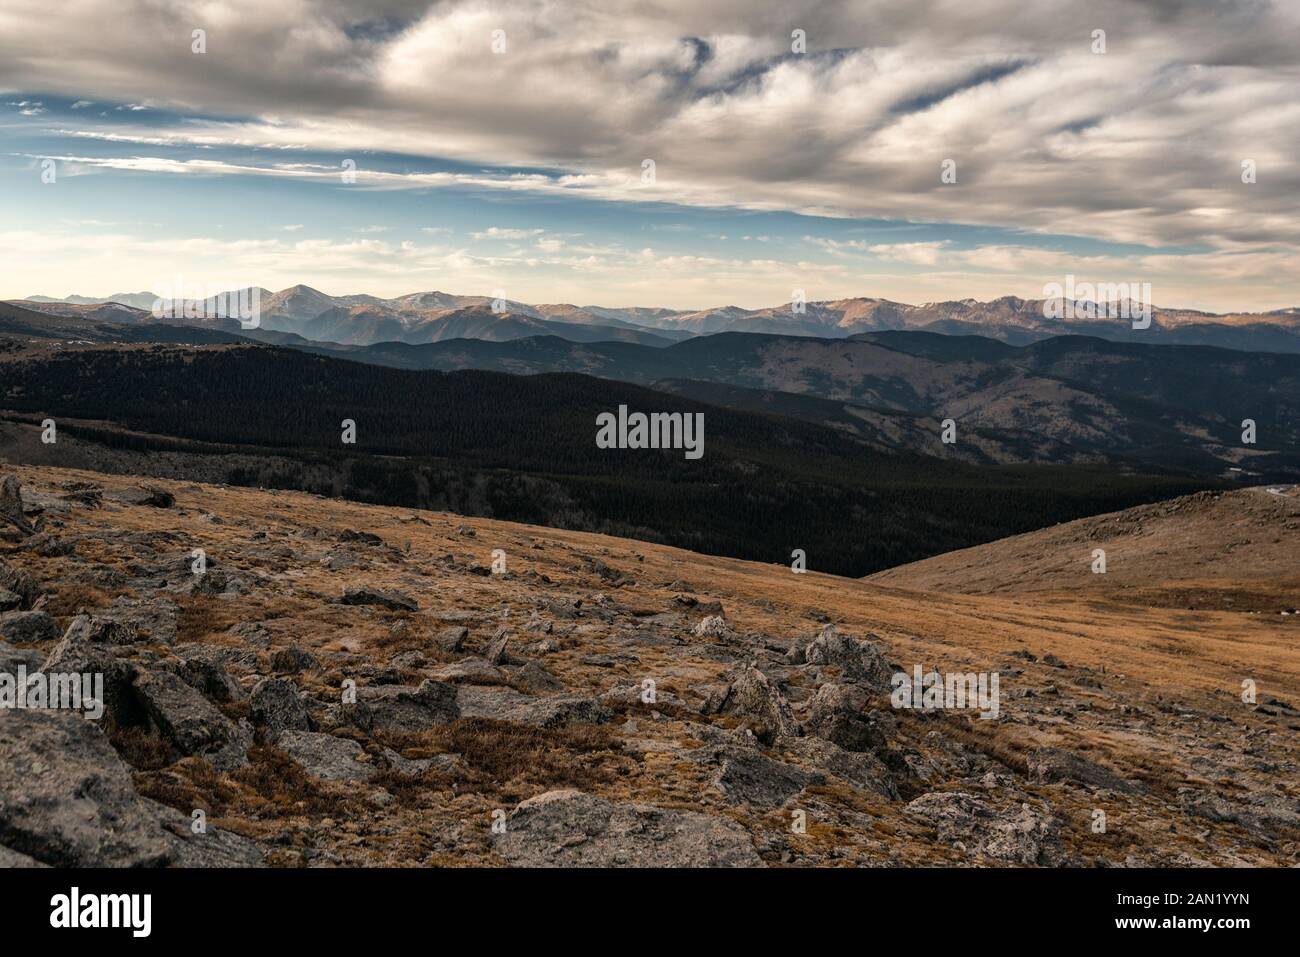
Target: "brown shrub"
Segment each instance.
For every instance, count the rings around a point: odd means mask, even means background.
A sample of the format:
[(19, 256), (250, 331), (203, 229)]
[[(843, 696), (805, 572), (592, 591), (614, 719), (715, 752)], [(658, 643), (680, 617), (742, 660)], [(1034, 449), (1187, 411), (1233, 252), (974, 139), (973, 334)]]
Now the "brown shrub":
[[(611, 781), (615, 776), (629, 773), (636, 765), (621, 752), (621, 743), (608, 727), (582, 724), (550, 730), (484, 718), (464, 718), (419, 734), (389, 736), (385, 742), (407, 758), (416, 759), (443, 753), (458, 753), (468, 765), (470, 782), (503, 795), (533, 794), (537, 788), (571, 787), (586, 790)], [(446, 784), (447, 776), (430, 774), (430, 785)]]
[(340, 816), (356, 811), (355, 802), (348, 798), (331, 792), (318, 783), (284, 752), (268, 746), (250, 748), (248, 764), (230, 774), (231, 779), (252, 791), (260, 800), (253, 803), (263, 805), (259, 810), (270, 810), (278, 815), (288, 813)]

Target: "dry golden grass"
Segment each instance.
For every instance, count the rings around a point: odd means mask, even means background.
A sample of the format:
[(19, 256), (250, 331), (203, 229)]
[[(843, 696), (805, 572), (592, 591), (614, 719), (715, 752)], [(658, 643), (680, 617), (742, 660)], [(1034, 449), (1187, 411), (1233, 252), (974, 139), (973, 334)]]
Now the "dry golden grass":
[[(166, 532), (205, 550), (228, 568), (245, 567), (264, 577), (236, 600), (196, 596), (175, 599), (182, 610), (178, 640), (234, 645), (226, 629), (239, 622), (260, 622), (274, 649), (294, 644), (320, 655), (351, 652), (381, 665), (398, 652), (419, 650), (430, 664), (454, 660), (432, 641), (452, 612), (468, 612), (469, 652), (481, 651), (503, 619), (523, 643), (543, 637), (520, 631), (521, 620), (540, 606), (609, 594), (622, 608), (655, 613), (683, 611), (668, 583), (683, 579), (701, 602), (721, 602), (734, 629), (786, 640), (811, 637), (825, 619), (851, 634), (875, 636), (898, 666), (1001, 672), (1005, 723), (899, 716), (901, 738), (923, 753), (931, 729), (1020, 775), (1028, 750), (1047, 745), (1070, 748), (1118, 770), (1147, 788), (1147, 805), (1121, 808), (1128, 830), (1096, 837), (1086, 834), (1087, 811), (1058, 786), (1039, 789), (1072, 824), (1069, 845), (1108, 857), (1160, 840), (1177, 786), (1198, 779), (1187, 749), (1207, 733), (1235, 749), (1247, 727), (1278, 766), (1296, 766), (1296, 721), (1241, 704), (1242, 679), (1256, 681), (1260, 700), (1300, 701), (1300, 616), (1254, 615), (1221, 607), (1198, 612), (1099, 593), (944, 594), (705, 555), (598, 535), (326, 499), (304, 494), (149, 480), (177, 495), (177, 507), (78, 509), (67, 514), (68, 529), (93, 539), (97, 531)], [(728, 807), (711, 789), (709, 769), (680, 755), (700, 743), (675, 713), (654, 722), (617, 707), (616, 725), (636, 716), (635, 732), (611, 726), (549, 732), (469, 718), (390, 745), (408, 758), (460, 753), (467, 770), (453, 774), (382, 775), (371, 784), (394, 798), (383, 810), (360, 804), (357, 792), (309, 778), (280, 752), (257, 748), (250, 767), (226, 776), (191, 758), (166, 767), (147, 738), (123, 740), (143, 792), (183, 811), (199, 806), (287, 844), (282, 863), (303, 863), (299, 848), (324, 842), (358, 864), (463, 863), (477, 859), (438, 851), (437, 835), (458, 827), (478, 836), (491, 810), (551, 788), (576, 786), (608, 797), (734, 816), (757, 834), (781, 829), (768, 813)], [(661, 691), (695, 702), (727, 673), (730, 664), (693, 650), (706, 642), (681, 632), (682, 646), (635, 646), (636, 664), (590, 665), (583, 658), (629, 651), (599, 627), (555, 615), (557, 650), (538, 659), (572, 692), (599, 693), (618, 680), (657, 675)], [(961, 862), (893, 808), (832, 782), (809, 791), (810, 797), (859, 819), (859, 834), (819, 823), (811, 845), (826, 852), (851, 845), (871, 861)], [(405, 616), (331, 603), (345, 587), (360, 583), (409, 593), (421, 610)], [(402, 563), (356, 548), (362, 564), (336, 569), (322, 561), (344, 529), (371, 532), (403, 552)], [(110, 603), (112, 593), (59, 582), (59, 560), (45, 558), (33, 573), (52, 584), (57, 614)], [(135, 479), (73, 470), (23, 466), (17, 473), (30, 486), (77, 479), (123, 489)], [(497, 547), (508, 554), (510, 576), (502, 579), (444, 572), (443, 555), (483, 567)], [(321, 671), (296, 676), (302, 687), (321, 698), (334, 693), (345, 672), (328, 662)], [(593, 557), (632, 577), (636, 583), (615, 589), (590, 571)], [(289, 542), (307, 557), (277, 564), (256, 558), (261, 551)], [(106, 544), (92, 554), (114, 568), (123, 555)], [(1277, 861), (1249, 848), (1231, 863)], [(1186, 710), (1228, 719), (1211, 724), (1179, 717)], [(1287, 588), (1285, 577), (1250, 586), (1265, 591)], [(347, 826), (311, 829), (324, 817), (341, 819)], [(1070, 666), (1055, 669), (1041, 659), (1049, 654)], [(302, 533), (309, 526), (321, 529), (320, 542)], [(1212, 583), (1181, 587), (1211, 594)]]

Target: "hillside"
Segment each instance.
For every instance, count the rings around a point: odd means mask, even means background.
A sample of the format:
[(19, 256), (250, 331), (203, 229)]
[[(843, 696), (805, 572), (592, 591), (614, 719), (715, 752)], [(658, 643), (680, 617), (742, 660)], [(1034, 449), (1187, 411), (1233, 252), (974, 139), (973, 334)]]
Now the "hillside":
[[(923, 591), (1006, 595), (1065, 594), (1158, 606), (1249, 611), (1265, 615), (1300, 616), (1300, 569), (1294, 560), (1300, 553), (1300, 487), (1261, 486), (1224, 492), (1207, 492), (1078, 520), (999, 541), (930, 558), (869, 576), (869, 581)], [(1092, 573), (1094, 548), (1106, 551), (1106, 573)]]
[[(806, 551), (811, 569), (858, 575), (1072, 518), (1168, 497), (1216, 484), (1188, 477), (1100, 467), (978, 467), (907, 451), (878, 451), (842, 431), (790, 418), (725, 409), (629, 384), (576, 375), (515, 376), (486, 372), (406, 371), (257, 345), (202, 347), (140, 346), (34, 347), (0, 355), (0, 409), (10, 412), (0, 430), (0, 451), (16, 461), (321, 492), (374, 503), (436, 508), (653, 540), (715, 554), (786, 563), (796, 547)], [(596, 417), (622, 405), (633, 411), (703, 414), (704, 454), (692, 460), (682, 449), (598, 449)], [(60, 443), (40, 443), (38, 424), (47, 415), (59, 420)], [(343, 421), (356, 423), (355, 444), (343, 444)]]
[[(648, 385), (665, 380), (692, 380), (772, 393), (786, 393), (834, 401), (822, 417), (807, 403), (781, 399), (799, 417), (840, 428), (845, 405), (939, 421), (953, 417), (963, 434), (986, 432), (993, 441), (982, 461), (1131, 461), (1210, 476), (1237, 477), (1237, 470), (1267, 481), (1294, 481), (1300, 471), (1300, 356), (1202, 347), (1120, 343), (1092, 337), (1064, 336), (1016, 347), (977, 336), (948, 336), (922, 332), (881, 332), (841, 339), (722, 333), (652, 349), (629, 343), (571, 343), (551, 336), (498, 343), (469, 340), (414, 346), (387, 344), (363, 348), (310, 344), (306, 351), (410, 369), (481, 369), (523, 374), (574, 372)], [(916, 431), (876, 429), (876, 436), (894, 435), (894, 448), (947, 454), (947, 449), (905, 444)], [(709, 400), (743, 409), (754, 409), (754, 397), (717, 388)], [(1257, 422), (1256, 443), (1243, 445), (1241, 422), (1248, 417)], [(977, 447), (965, 459), (979, 460)]]
[[(1293, 619), (1210, 612), (1188, 614), (1083, 601), (1050, 604), (914, 592), (602, 536), (273, 492), (43, 468), (16, 469), (27, 532), (0, 532), (0, 574), (20, 610), (0, 615), (0, 653), (38, 668), (93, 666), (109, 675), (103, 726), (74, 714), (0, 710), (0, 762), (35, 772), (0, 776), (0, 850), (53, 864), (452, 865), (1285, 865), (1296, 863), (1297, 781), (1276, 771), (1298, 760), (1300, 662)], [(998, 717), (891, 707), (887, 677), (913, 667), (1001, 673)], [(1259, 679), (1259, 704), (1239, 700), (1242, 676)], [(195, 808), (207, 812), (206, 835), (187, 827)], [(112, 820), (114, 841), (98, 840), (95, 825)], [(341, 699), (344, 681), (356, 682), (356, 704)], [(194, 548), (207, 556), (201, 574), (192, 568)]]

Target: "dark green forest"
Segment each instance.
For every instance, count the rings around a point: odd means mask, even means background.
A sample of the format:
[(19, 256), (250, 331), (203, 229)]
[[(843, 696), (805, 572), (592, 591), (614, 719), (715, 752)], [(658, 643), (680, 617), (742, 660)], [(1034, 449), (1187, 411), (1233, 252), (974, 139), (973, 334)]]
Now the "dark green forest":
[[(406, 371), (261, 346), (135, 347), (56, 351), (0, 363), (0, 407), (29, 416), (53, 415), (64, 433), (123, 449), (192, 451), (211, 459), (253, 451), (265, 457), (265, 467), (232, 466), (222, 474), (233, 484), (295, 488), (383, 504), (446, 509), (525, 522), (605, 532), (754, 560), (789, 563), (792, 548), (805, 549), (810, 569), (856, 576), (949, 550), (1089, 515), (1214, 486), (1194, 479), (1067, 467), (973, 467), (916, 455), (876, 452), (831, 429), (779, 416), (729, 410), (627, 384), (573, 374), (518, 376), (492, 372)], [(687, 461), (681, 451), (601, 450), (595, 446), (596, 416), (623, 403), (640, 412), (702, 411), (706, 417), (704, 458)], [(356, 422), (356, 445), (343, 445), (341, 422)]]

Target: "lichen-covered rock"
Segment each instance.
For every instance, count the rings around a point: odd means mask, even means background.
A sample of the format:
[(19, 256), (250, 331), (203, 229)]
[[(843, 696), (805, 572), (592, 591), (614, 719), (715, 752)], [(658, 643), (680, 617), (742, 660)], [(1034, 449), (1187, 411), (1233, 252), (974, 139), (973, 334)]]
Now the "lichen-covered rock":
[(616, 803), (575, 790), (557, 790), (544, 793), (519, 804), (507, 819), (504, 833), (493, 835), (494, 850), (510, 864), (529, 867), (754, 867), (763, 865), (747, 832), (733, 820), (688, 811), (670, 810), (642, 804)]
[(251, 713), (254, 722), (265, 729), (268, 739), (272, 740), (284, 730), (310, 730), (310, 721), (307, 709), (296, 686), (288, 680), (276, 678), (264, 678), (255, 685), (250, 696)]
[(379, 731), (421, 731), (437, 725), (449, 723), (459, 717), (456, 687), (443, 681), (427, 679), (417, 687), (398, 685), (369, 686), (358, 689), (356, 702), (344, 705), (342, 711), (347, 722), (368, 733)]
[(855, 685), (827, 684), (820, 687), (808, 705), (808, 716), (803, 725), (804, 733), (825, 739), (848, 751), (863, 752), (886, 746), (885, 728), (869, 709), (866, 692)]
[(169, 845), (161, 831), (157, 815), (134, 790), (130, 771), (97, 725), (75, 712), (0, 708), (0, 844), (50, 866), (109, 867), (157, 866), (169, 862)]
[(11, 611), (0, 615), (0, 638), (10, 642), (31, 644), (57, 640), (61, 635), (57, 622), (44, 611)]
[(151, 722), (166, 740), (183, 755), (204, 757), (218, 770), (230, 770), (246, 762), (249, 736), (236, 726), (204, 696), (174, 673), (157, 670), (138, 672), (134, 685), (135, 691)]
[(387, 610), (413, 612), (418, 610), (418, 601), (398, 591), (364, 587), (355, 587), (346, 589), (340, 601), (344, 605), (367, 605), (380, 607)]
[(284, 730), (278, 737), (275, 746), (286, 752), (310, 774), (321, 779), (333, 781), (349, 781), (364, 780), (376, 774), (375, 766), (361, 759), (364, 754), (363, 748), (355, 741), (323, 733), (295, 730)]
[(967, 792), (932, 792), (915, 799), (906, 806), (905, 812), (937, 828), (939, 839), (971, 856), (983, 855), (1001, 862), (1024, 865), (1060, 866), (1067, 861), (1059, 839), (1059, 826), (1051, 816), (1037, 811), (1024, 803), (1003, 811)]
[(880, 648), (873, 642), (857, 640), (838, 632), (834, 625), (826, 625), (816, 639), (804, 647), (804, 658), (808, 665), (830, 665), (839, 668), (844, 678), (860, 682), (872, 692), (883, 693), (889, 690), (893, 671), (884, 657)]
[(765, 674), (750, 664), (737, 669), (718, 707), (719, 712), (736, 715), (746, 720), (753, 731), (761, 740), (770, 741), (779, 736), (794, 735), (798, 733), (798, 724), (789, 703)]
[(1026, 761), (1031, 779), (1043, 783), (1069, 782), (1094, 788), (1128, 793), (1137, 790), (1136, 786), (1120, 777), (1110, 770), (1075, 753), (1057, 748), (1041, 748), (1029, 754)]

